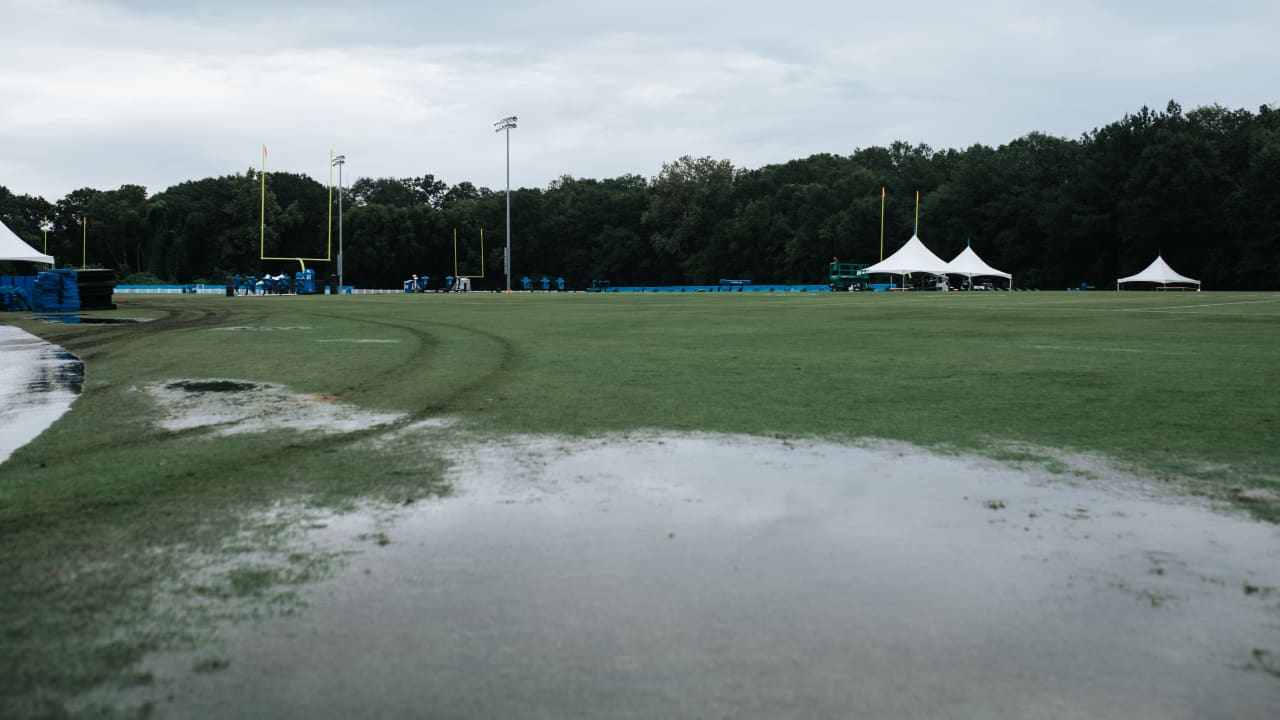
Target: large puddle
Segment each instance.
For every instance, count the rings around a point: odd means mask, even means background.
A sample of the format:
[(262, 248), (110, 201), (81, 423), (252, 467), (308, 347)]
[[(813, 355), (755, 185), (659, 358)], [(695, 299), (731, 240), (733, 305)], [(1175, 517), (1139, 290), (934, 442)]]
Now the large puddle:
[(12, 326), (0, 324), (0, 462), (7, 460), (13, 452), (38, 436), (64, 414), (82, 390), (84, 374), (84, 364), (72, 354), (35, 336)]
[(213, 661), (155, 659), (159, 711), (179, 717), (702, 718), (1273, 718), (1280, 701), (1280, 534), (1275, 527), (1157, 494), (1148, 485), (1113, 474), (1088, 478), (1021, 471), (980, 459), (933, 456), (905, 446), (854, 447), (715, 436), (581, 442), (526, 438), (466, 450), (451, 478), (457, 495), (401, 510), (337, 515), (312, 537), (332, 548), (361, 548), (341, 572), (314, 586), (300, 615), (230, 626), (222, 654)]

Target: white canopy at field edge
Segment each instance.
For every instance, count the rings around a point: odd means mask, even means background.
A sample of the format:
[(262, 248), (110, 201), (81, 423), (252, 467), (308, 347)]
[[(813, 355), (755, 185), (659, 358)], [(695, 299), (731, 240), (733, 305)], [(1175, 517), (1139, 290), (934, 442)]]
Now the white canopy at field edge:
[(51, 266), (55, 264), (52, 256), (41, 253), (30, 246), (0, 221), (0, 261), (17, 261), (47, 264)]
[(913, 234), (911, 238), (900, 248), (887, 258), (866, 268), (864, 271), (867, 275), (878, 274), (902, 275), (904, 279), (907, 274), (919, 272), (944, 277), (948, 271), (948, 264), (927, 248), (917, 235)]
[(973, 277), (999, 277), (1009, 280), (1009, 288), (1013, 289), (1012, 274), (995, 269), (986, 263), (972, 248), (971, 244), (967, 244), (965, 249), (954, 258), (948, 265), (948, 273), (967, 276), (971, 288)]
[(1122, 283), (1147, 282), (1165, 286), (1172, 284), (1193, 284), (1199, 289), (1201, 281), (1184, 276), (1172, 269), (1163, 258), (1162, 254), (1158, 254), (1157, 258), (1146, 268), (1137, 274), (1123, 278), (1117, 279), (1116, 290), (1120, 289)]

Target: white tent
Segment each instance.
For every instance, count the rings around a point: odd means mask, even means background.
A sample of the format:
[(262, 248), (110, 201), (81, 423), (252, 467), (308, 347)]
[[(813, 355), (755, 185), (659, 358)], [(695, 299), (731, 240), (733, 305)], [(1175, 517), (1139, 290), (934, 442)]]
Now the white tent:
[(963, 275), (969, 278), (972, 288), (972, 277), (1000, 277), (1009, 280), (1009, 288), (1013, 288), (1012, 275), (993, 268), (989, 265), (972, 249), (971, 245), (967, 245), (965, 249), (948, 264), (948, 273), (953, 274)]
[(890, 274), (903, 275), (918, 272), (942, 276), (948, 272), (948, 264), (929, 250), (915, 234), (897, 251), (880, 262), (866, 268), (863, 272), (867, 274)]
[(1200, 281), (1182, 275), (1173, 270), (1163, 259), (1162, 255), (1158, 254), (1157, 258), (1144, 270), (1134, 275), (1117, 280), (1117, 291), (1122, 283), (1137, 282), (1147, 282), (1166, 286), (1171, 283), (1192, 284), (1198, 287), (1202, 285)]
[(22, 261), (54, 265), (54, 257), (40, 253), (26, 243), (0, 221), (0, 261)]

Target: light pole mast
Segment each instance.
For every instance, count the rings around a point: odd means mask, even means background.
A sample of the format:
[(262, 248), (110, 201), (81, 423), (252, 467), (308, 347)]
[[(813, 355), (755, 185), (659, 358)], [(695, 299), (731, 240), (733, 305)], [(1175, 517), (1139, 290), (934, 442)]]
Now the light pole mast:
[(337, 166), (339, 174), (339, 191), (338, 195), (339, 223), (339, 249), (337, 258), (338, 266), (339, 293), (344, 284), (343, 277), (344, 266), (343, 247), (343, 167), (345, 164), (345, 155), (338, 155), (332, 159), (331, 164)]
[(47, 234), (49, 230), (53, 228), (52, 224), (46, 216), (40, 225), (40, 228), (43, 233), (43, 248), (42, 252), (47, 255)]
[(506, 292), (511, 292), (511, 235), (510, 200), (510, 130), (517, 127), (517, 116), (509, 116), (495, 123), (495, 132), (506, 131), (506, 250), (504, 263), (506, 278)]

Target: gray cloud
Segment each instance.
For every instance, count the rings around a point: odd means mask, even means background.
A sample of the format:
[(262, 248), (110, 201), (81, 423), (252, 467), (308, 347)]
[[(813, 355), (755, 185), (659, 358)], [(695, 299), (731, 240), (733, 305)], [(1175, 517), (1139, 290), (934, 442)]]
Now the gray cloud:
[(504, 183), (504, 146), (490, 123), (512, 113), (522, 118), (512, 137), (512, 185), (542, 186), (563, 174), (591, 177), (657, 173), (662, 163), (684, 154), (717, 156), (746, 167), (903, 140), (941, 147), (1001, 144), (1033, 130), (1074, 137), (1146, 104), (1161, 107), (1172, 97), (1188, 107), (1214, 103), (1252, 108), (1279, 100), (1270, 77), (1280, 58), (1267, 33), (1280, 22), (1280, 11), (1263, 2), (1177, 2), (1111, 4), (1100, 2), (873, 3), (806, 0), (699, 4), (664, 0), (621, 6), (583, 2), (432, 4), (404, 2), (162, 2), (150, 0), (24, 2), (0, 0), (0, 14), (12, 28), (0, 75), (1, 185), (54, 199), (75, 188), (145, 184), (154, 192), (184, 180), (239, 171), (260, 161), (260, 144), (270, 146), (269, 168), (305, 172), (325, 181), (329, 148), (346, 154), (354, 175), (399, 176), (432, 172), (446, 180), (498, 187)]

